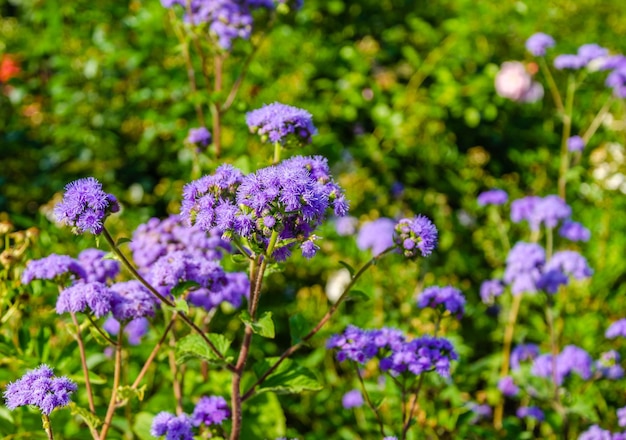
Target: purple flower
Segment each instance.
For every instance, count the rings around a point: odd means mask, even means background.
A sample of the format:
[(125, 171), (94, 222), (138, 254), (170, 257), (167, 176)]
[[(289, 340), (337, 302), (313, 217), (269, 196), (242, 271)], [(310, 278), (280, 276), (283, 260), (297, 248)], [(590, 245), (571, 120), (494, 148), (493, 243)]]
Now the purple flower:
[(345, 409), (349, 409), (362, 406), (364, 402), (363, 397), (360, 390), (356, 389), (352, 389), (354, 390), (349, 391), (343, 395), (342, 400), (342, 404)]
[(531, 418), (536, 420), (540, 422), (544, 420), (544, 413), (540, 408), (533, 406), (525, 407), (527, 406), (523, 406), (518, 408), (516, 414), (518, 418)]
[(155, 297), (138, 281), (133, 280), (125, 282), (120, 282), (112, 285), (110, 288), (114, 293), (112, 300), (112, 309), (113, 317), (119, 321), (128, 321), (143, 317), (154, 316), (154, 311), (156, 304)]
[(310, 144), (312, 135), (316, 134), (317, 130), (313, 124), (312, 116), (308, 111), (295, 107), (275, 102), (250, 112), (246, 116), (246, 122), (251, 132), (258, 133), (263, 141), (268, 140), (273, 143), (279, 143), (284, 146), (293, 144), (298, 145)]
[(505, 396), (509, 397), (517, 395), (519, 391), (519, 387), (515, 384), (513, 379), (511, 376), (507, 376), (500, 379), (498, 383), (498, 388), (502, 393)]
[(315, 256), (316, 252), (320, 249), (318, 245), (316, 245), (314, 241), (317, 237), (313, 235), (308, 239), (301, 244), (301, 248), (302, 254), (305, 258), (309, 259)]
[(576, 70), (581, 68), (586, 65), (586, 60), (578, 55), (564, 54), (557, 56), (554, 60), (554, 67), (559, 70), (566, 69), (571, 69)]
[(329, 338), (327, 342), (327, 349), (338, 348), (336, 356), (338, 361), (342, 362), (347, 359), (352, 360), (360, 364), (364, 364), (375, 356), (376, 356), (381, 345), (381, 341), (377, 341), (377, 337), (381, 331), (375, 330), (364, 330), (354, 326), (348, 326), (343, 334), (334, 335)]
[(567, 144), (568, 150), (571, 152), (579, 152), (583, 150), (585, 146), (585, 141), (580, 136), (576, 135), (569, 138), (568, 137)]
[(523, 198), (515, 200), (511, 203), (511, 219), (514, 223), (518, 223), (523, 220), (530, 221), (530, 219), (536, 204), (542, 199), (536, 196), (528, 196)]
[(346, 216), (344, 217), (340, 217), (335, 220), (335, 228), (338, 235), (343, 236), (350, 236), (356, 233), (358, 223), (358, 219), (354, 217), (350, 216)]
[(362, 250), (371, 249), (373, 255), (376, 256), (378, 255), (388, 248), (394, 245), (394, 229), (396, 224), (393, 220), (386, 218), (379, 218), (379, 219), (364, 223), (359, 230), (357, 238), (357, 247)]
[(487, 280), (482, 283), (480, 289), (480, 294), (482, 302), (488, 305), (493, 304), (496, 297), (500, 296), (504, 291), (504, 285), (501, 280), (497, 279), (493, 279), (491, 280)]
[(97, 235), (103, 231), (105, 219), (108, 215), (119, 211), (119, 205), (116, 198), (111, 194), (105, 193), (102, 189), (101, 183), (93, 177), (89, 177), (74, 181), (66, 185), (63, 200), (55, 206), (54, 211), (57, 220), (63, 224), (71, 226), (76, 233), (89, 232)]
[(525, 46), (528, 51), (535, 56), (544, 56), (547, 49), (555, 46), (555, 41), (551, 36), (544, 33), (539, 32), (534, 34), (527, 39)]
[(204, 127), (190, 129), (187, 138), (188, 143), (197, 144), (201, 146), (206, 147), (211, 143), (212, 137), (208, 129)]
[(30, 260), (22, 274), (21, 281), (23, 284), (27, 284), (36, 279), (47, 280), (54, 280), (62, 277), (68, 275), (70, 279), (87, 279), (87, 274), (82, 266), (77, 260), (65, 255), (52, 254), (39, 260)]
[(485, 404), (480, 405), (472, 402), (469, 406), (470, 411), (474, 414), (473, 418), (470, 421), (471, 424), (476, 424), (482, 420), (490, 418), (492, 415), (492, 409), (489, 405)]
[(207, 426), (214, 425), (221, 425), (225, 420), (229, 418), (231, 414), (226, 401), (222, 396), (203, 396), (198, 402), (191, 416), (192, 422), (194, 426), (199, 426), (203, 424)]
[(596, 370), (600, 375), (603, 379), (604, 378), (611, 380), (616, 380), (621, 379), (624, 375), (624, 370), (619, 363), (620, 359), (620, 356), (618, 352), (614, 350), (610, 350), (601, 354), (599, 359), (594, 364)]
[(559, 271), (565, 274), (573, 277), (578, 280), (590, 277), (593, 273), (592, 269), (589, 267), (586, 259), (576, 251), (560, 251), (555, 253), (545, 266), (545, 271), (548, 272), (554, 270)]
[(605, 333), (605, 337), (609, 339), (613, 339), (617, 337), (626, 337), (626, 317), (611, 324)]
[(626, 407), (622, 407), (617, 410), (618, 424), (622, 427), (626, 427)]
[(537, 289), (536, 284), (542, 274), (542, 270), (545, 263), (545, 251), (540, 245), (533, 243), (517, 242), (508, 254), (506, 262), (507, 264), (504, 275), (504, 282), (511, 286), (511, 290), (514, 295), (520, 294), (525, 292), (530, 293), (535, 293)]
[(187, 299), (191, 305), (204, 308), (207, 310), (211, 310), (217, 307), (224, 302), (230, 303), (234, 308), (239, 308), (243, 302), (243, 298), (247, 298), (250, 286), (248, 278), (246, 274), (237, 272), (238, 273), (224, 273), (223, 276), (217, 276), (213, 281), (209, 287), (196, 289), (189, 292)]
[(187, 414), (183, 414), (176, 416), (167, 412), (161, 412), (155, 416), (152, 423), (150, 434), (155, 437), (166, 436), (166, 440), (193, 440), (193, 429), (190, 418)]
[(574, 242), (581, 241), (585, 242), (589, 240), (591, 235), (589, 230), (580, 223), (570, 220), (565, 220), (559, 230), (559, 235), (562, 237)]
[(3, 395), (7, 406), (11, 411), (19, 406), (32, 405), (37, 406), (43, 414), (48, 415), (56, 408), (67, 406), (70, 402), (70, 395), (77, 390), (77, 385), (66, 377), (55, 377), (51, 368), (43, 364), (36, 369), (28, 371), (24, 376), (16, 381), (8, 384)]
[(499, 96), (518, 102), (535, 102), (539, 100), (543, 97), (543, 87), (538, 83), (533, 81), (532, 76), (528, 73), (524, 64), (514, 61), (503, 63), (500, 70), (496, 76), (495, 81), (495, 89)]
[(592, 425), (588, 430), (583, 432), (579, 435), (578, 440), (615, 440), (611, 432), (607, 430), (601, 428), (597, 425)]
[(552, 294), (556, 294), (558, 290), (561, 285), (567, 285), (570, 279), (563, 273), (559, 270), (554, 269), (552, 270), (546, 270), (539, 278), (536, 283), (536, 288), (543, 290), (547, 293)]
[(594, 43), (590, 44), (587, 44), (580, 46), (577, 52), (578, 57), (583, 60), (585, 64), (589, 64), (591, 61), (608, 56), (608, 50)]
[(379, 364), (381, 371), (389, 371), (392, 376), (397, 376), (407, 372), (416, 375), (433, 371), (445, 378), (450, 377), (450, 364), (452, 360), (458, 359), (458, 355), (449, 341), (444, 338), (438, 338), (427, 336), (423, 336), (401, 344), (396, 348), (392, 349), (391, 353), (386, 357), (380, 360)]
[(403, 249), (404, 256), (408, 258), (414, 258), (418, 256), (418, 253), (425, 257), (429, 256), (436, 247), (438, 239), (438, 231), (434, 224), (426, 217), (422, 215), (418, 215), (410, 219), (407, 218), (399, 220), (395, 227), (394, 242)]
[(477, 201), (480, 206), (491, 205), (501, 205), (506, 203), (508, 199), (508, 194), (504, 190), (498, 189), (493, 189), (480, 193), (477, 198)]
[[(139, 318), (128, 321), (124, 327), (124, 333), (127, 336), (129, 344), (135, 346), (140, 344), (142, 338), (146, 335), (149, 330), (149, 321), (145, 318)], [(111, 316), (103, 323), (103, 329), (110, 334), (115, 336), (118, 335), (121, 327), (120, 322)]]
[(520, 344), (515, 347), (512, 351), (510, 356), (510, 360), (511, 370), (514, 371), (519, 370), (521, 362), (533, 360), (539, 355), (539, 347), (535, 344), (530, 343), (528, 344)]
[(613, 94), (618, 97), (622, 98), (626, 97), (626, 57), (620, 56), (621, 57), (613, 62), (614, 67), (611, 68), (614, 69), (610, 72), (605, 81), (606, 86), (613, 89)]
[(113, 291), (103, 284), (98, 282), (90, 282), (88, 283), (78, 283), (61, 291), (57, 299), (56, 308), (57, 313), (60, 314), (67, 312), (75, 313), (82, 312), (87, 312), (88, 308), (97, 317), (102, 317), (111, 311), (114, 295)]
[(555, 228), (560, 220), (568, 219), (571, 215), (571, 209), (563, 199), (556, 195), (549, 195), (538, 200), (534, 207), (529, 220), (532, 231), (538, 230), (542, 223), (548, 228)]
[(458, 319), (462, 318), (466, 301), (461, 291), (451, 286), (441, 287), (434, 286), (426, 288), (418, 297), (417, 302), (418, 307), (423, 308), (428, 307), (437, 309), (441, 306), (442, 311), (448, 311)]
[[(585, 380), (591, 379), (593, 361), (590, 355), (584, 350), (573, 345), (567, 345), (557, 357), (554, 363), (551, 354), (545, 354), (536, 358), (531, 369), (531, 373), (538, 377), (543, 377), (551, 379), (556, 378), (557, 385), (561, 385), (564, 379), (573, 372), (577, 373), (581, 377)], [(556, 371), (553, 375), (553, 364), (556, 364)]]
[(120, 271), (121, 267), (119, 261), (105, 258), (107, 254), (106, 252), (96, 249), (87, 249), (78, 254), (78, 261), (85, 270), (86, 274), (85, 280), (89, 282), (95, 281), (103, 283), (106, 283), (107, 280), (115, 278)]

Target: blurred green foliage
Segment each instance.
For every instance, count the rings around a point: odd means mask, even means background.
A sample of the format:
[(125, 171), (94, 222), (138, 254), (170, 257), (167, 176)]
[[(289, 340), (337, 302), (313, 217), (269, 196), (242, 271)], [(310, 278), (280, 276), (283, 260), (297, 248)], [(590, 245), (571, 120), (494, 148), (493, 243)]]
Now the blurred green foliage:
[[(431, 330), (429, 316), (412, 306), (415, 293), (424, 285), (453, 283), (468, 296), (468, 314), (460, 324), (448, 323), (446, 327), (462, 355), (454, 385), (434, 384), (421, 409), (414, 438), (484, 438), (488, 425), (471, 425), (465, 401), (493, 402), (502, 327), (478, 300), (479, 282), (501, 272), (506, 254), (500, 243), (493, 217), (477, 207), (474, 196), (491, 187), (505, 188), (512, 198), (555, 192), (561, 127), (548, 94), (540, 103), (519, 105), (497, 96), (492, 83), (501, 62), (511, 60), (533, 61), (524, 49), (525, 38), (539, 30), (555, 36), (559, 53), (573, 53), (580, 44), (595, 42), (617, 53), (626, 53), (626, 13), (620, 1), (579, 0), (489, 2), (464, 0), (417, 2), (402, 0), (306, 0), (302, 12), (282, 19), (261, 42), (236, 101), (223, 120), (223, 159), (216, 160), (209, 150), (203, 162), (204, 172), (212, 171), (222, 160), (252, 169), (267, 162), (272, 153), (246, 132), (244, 114), (274, 100), (310, 110), (320, 134), (301, 153), (328, 156), (359, 220), (424, 213), (433, 219), (441, 234), (438, 253), (418, 265), (402, 263), (396, 255), (378, 266), (356, 286), (370, 296), (370, 301), (346, 304), (345, 311), (297, 359), (315, 372), (325, 388), (319, 392), (293, 396), (266, 393), (252, 401), (249, 416), (275, 436), (284, 435), (308, 438), (373, 438), (377, 431), (365, 409), (353, 413), (341, 410), (340, 395), (358, 385), (355, 376), (325, 351), (323, 340), (351, 323), (363, 326), (393, 325), (416, 334)], [(50, 200), (72, 179), (93, 175), (121, 200), (125, 213), (110, 220), (113, 231), (126, 236), (145, 219), (177, 211), (183, 184), (189, 181), (194, 156), (182, 145), (188, 129), (198, 125), (193, 103), (207, 103), (210, 85), (199, 79), (201, 93), (192, 93), (171, 16), (157, 1), (99, 2), (46, 0), (0, 0), (0, 54), (11, 54), (22, 71), (0, 88), (0, 210), (19, 229), (40, 228), (37, 245), (25, 254), (35, 259), (53, 252), (74, 254), (93, 244), (89, 237), (74, 237), (49, 225)], [(609, 155), (611, 142), (625, 143), (624, 129), (608, 127), (594, 137), (580, 164), (572, 169), (568, 195), (576, 219), (591, 229), (593, 241), (580, 247), (597, 273), (589, 285), (572, 292), (572, 301), (559, 309), (564, 344), (575, 342), (596, 356), (611, 346), (598, 343), (607, 325), (626, 314), (625, 197), (593, 179), (592, 171)], [(2, 383), (14, 379), (19, 371), (42, 360), (79, 381), (80, 367), (71, 338), (57, 328), (53, 289), (46, 285), (20, 286), (16, 272), (25, 263), (22, 257), (4, 275), (3, 314), (19, 312), (19, 321), (41, 323), (32, 328), (9, 327), (2, 337)], [(267, 278), (267, 301), (263, 308), (274, 312), (277, 339), (256, 339), (252, 360), (279, 355), (290, 342), (287, 317), (297, 313), (312, 325), (325, 309), (324, 283), (341, 258), (356, 266), (366, 259), (350, 240), (339, 238), (329, 224), (324, 229), (321, 255), (307, 264), (299, 260)], [(589, 78), (577, 98), (574, 133), (584, 129), (607, 97), (601, 78)], [(158, 386), (173, 374), (166, 368), (154, 372), (144, 404), (135, 419), (138, 439), (149, 414), (170, 406), (169, 393)], [(39, 435), (39, 419), (35, 413), (0, 411), (0, 428)], [(522, 311), (519, 337), (540, 342), (547, 332), (544, 322), (531, 318), (542, 306), (531, 303)], [(241, 60), (251, 49), (241, 41), (226, 64), (225, 84), (231, 86), (239, 73)], [(227, 393), (220, 378), (211, 384), (194, 375), (188, 391)], [(82, 438), (66, 411), (53, 414), (53, 425), (65, 427), (64, 438)], [(393, 421), (399, 397), (385, 384), (371, 392), (389, 396), (382, 413)], [(600, 411), (620, 398), (604, 385), (593, 400)], [(101, 353), (93, 353), (91, 363), (102, 379), (112, 374)], [(216, 320), (233, 331), (239, 328), (226, 312)], [(624, 104), (618, 101), (612, 108), (614, 119), (624, 122)], [(514, 225), (508, 232), (511, 240), (523, 238), (523, 229)], [(514, 439), (522, 425), (513, 421), (508, 431)], [(148, 353), (139, 349), (130, 358), (140, 363)], [(559, 430), (557, 425), (541, 433), (547, 438)], [(580, 420), (589, 421), (594, 410), (587, 410)], [(563, 90), (565, 75), (556, 78)], [(375, 382), (374, 371), (365, 374)], [(400, 183), (400, 194), (391, 190)], [(120, 424), (119, 431), (133, 431)]]

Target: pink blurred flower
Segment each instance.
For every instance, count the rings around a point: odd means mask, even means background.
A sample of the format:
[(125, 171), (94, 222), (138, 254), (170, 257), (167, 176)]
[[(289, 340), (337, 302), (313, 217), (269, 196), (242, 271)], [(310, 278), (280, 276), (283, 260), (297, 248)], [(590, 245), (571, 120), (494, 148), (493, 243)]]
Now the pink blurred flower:
[(544, 91), (542, 85), (533, 81), (532, 76), (527, 70), (523, 63), (515, 61), (503, 62), (500, 70), (496, 76), (495, 81), (496, 92), (501, 96), (517, 102), (535, 102), (539, 100), (543, 97)]

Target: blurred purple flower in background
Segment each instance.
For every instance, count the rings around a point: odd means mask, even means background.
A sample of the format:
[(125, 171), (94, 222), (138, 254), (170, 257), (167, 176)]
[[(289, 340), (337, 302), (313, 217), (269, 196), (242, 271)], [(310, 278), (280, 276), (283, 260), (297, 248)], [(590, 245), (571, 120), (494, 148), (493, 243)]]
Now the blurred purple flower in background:
[(591, 235), (590, 231), (580, 223), (570, 220), (565, 220), (559, 230), (559, 235), (562, 237), (574, 242), (581, 241), (585, 242), (589, 240)]
[(493, 189), (481, 193), (478, 195), (477, 200), (479, 206), (492, 205), (501, 205), (506, 203), (508, 199), (508, 195), (505, 190), (497, 189)]
[(494, 279), (490, 280), (487, 280), (482, 283), (480, 289), (480, 294), (482, 302), (488, 305), (493, 304), (496, 297), (500, 296), (504, 291), (504, 285), (502, 281), (498, 279)]
[(535, 56), (544, 56), (547, 49), (555, 46), (555, 40), (551, 36), (541, 32), (538, 32), (529, 37), (526, 42), (525, 46), (528, 51)]
[(363, 223), (358, 233), (357, 240), (357, 247), (361, 250), (371, 249), (373, 255), (376, 256), (378, 255), (388, 248), (394, 245), (394, 230), (396, 223), (394, 220), (387, 218), (379, 218), (379, 219)]
[(514, 371), (519, 370), (521, 362), (531, 361), (538, 357), (540, 352), (538, 345), (531, 343), (525, 344), (520, 344), (515, 347), (511, 352), (510, 359), (511, 370)]
[(605, 333), (605, 337), (611, 339), (618, 337), (626, 337), (626, 317), (611, 324)]
[(167, 412), (159, 412), (153, 419), (150, 434), (155, 437), (166, 436), (166, 440), (193, 440), (193, 429), (190, 417), (184, 413), (178, 416), (172, 414)]
[(518, 408), (516, 414), (518, 418), (531, 418), (536, 420), (540, 422), (544, 420), (544, 415), (543, 411), (539, 408), (534, 406), (523, 406)]
[(461, 291), (451, 286), (440, 287), (438, 286), (432, 286), (425, 289), (418, 295), (417, 302), (418, 307), (423, 308), (428, 307), (438, 309), (441, 305), (444, 311), (448, 311), (458, 319), (462, 318), (466, 301)]
[(567, 143), (568, 150), (571, 152), (579, 152), (583, 150), (585, 146), (585, 142), (582, 137), (581, 137), (577, 135), (568, 138)]
[(498, 383), (498, 388), (502, 393), (505, 396), (509, 397), (517, 395), (519, 391), (519, 387), (515, 384), (513, 379), (511, 376), (507, 376), (500, 379)]
[(503, 278), (505, 283), (511, 286), (511, 292), (515, 295), (523, 293), (536, 293), (536, 283), (540, 279), (545, 261), (545, 251), (540, 245), (533, 243), (517, 242), (507, 256), (505, 272)]
[(104, 283), (115, 278), (120, 271), (121, 267), (120, 262), (112, 259), (105, 258), (108, 254), (104, 251), (97, 249), (87, 249), (78, 254), (78, 261), (84, 269), (86, 273), (85, 281), (90, 282), (95, 281)]
[(49, 254), (49, 256), (39, 259), (29, 261), (21, 277), (21, 283), (27, 284), (36, 279), (43, 280), (52, 280), (67, 275), (74, 280), (87, 278), (87, 274), (79, 261), (66, 255)]
[(207, 426), (214, 425), (221, 425), (224, 421), (230, 417), (230, 410), (226, 401), (222, 396), (203, 396), (198, 402), (195, 407), (191, 417), (194, 426), (199, 426), (203, 424)]
[(354, 390), (349, 391), (343, 395), (342, 400), (342, 405), (345, 409), (349, 409), (362, 406), (364, 402), (363, 397), (360, 390), (356, 389), (352, 389)]

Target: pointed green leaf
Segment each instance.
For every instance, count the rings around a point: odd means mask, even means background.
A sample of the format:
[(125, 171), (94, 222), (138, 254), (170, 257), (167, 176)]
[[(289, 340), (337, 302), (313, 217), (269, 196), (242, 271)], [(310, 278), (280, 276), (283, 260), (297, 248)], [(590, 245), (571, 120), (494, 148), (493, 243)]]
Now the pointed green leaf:
[(97, 343), (102, 346), (109, 346), (111, 342), (107, 340), (94, 326), (90, 324), (88, 328), (90, 334)]
[(139, 401), (143, 401), (146, 386), (145, 384), (140, 387), (135, 389), (129, 386), (122, 386), (118, 388), (118, 399), (127, 403), (127, 401), (133, 398), (137, 398)]
[(339, 263), (349, 271), (351, 277), (354, 277), (355, 271), (353, 267), (349, 264), (347, 262), (340, 260)]
[(75, 402), (70, 402), (69, 405), (72, 415), (77, 415), (81, 417), (89, 427), (95, 430), (101, 425), (102, 425), (102, 421), (94, 414), (84, 408), (77, 406)]
[(364, 292), (359, 290), (351, 290), (346, 299), (346, 300), (358, 302), (359, 301), (369, 301), (370, 297)]
[(248, 311), (245, 310), (240, 313), (240, 318), (244, 324), (248, 325), (252, 328), (253, 332), (267, 338), (275, 338), (275, 329), (274, 324), (272, 318), (272, 312), (266, 311), (256, 322), (252, 320)]
[[(171, 294), (176, 297), (184, 293), (189, 290), (191, 290), (194, 288), (200, 287), (200, 284), (194, 281), (185, 281), (177, 284), (171, 289)], [(184, 309), (177, 309), (177, 311), (183, 311), (188, 314), (188, 306), (185, 305)]]
[[(286, 359), (279, 365), (277, 369), (264, 380), (257, 389), (257, 393), (269, 391), (281, 394), (292, 393), (299, 393), (303, 391), (311, 391), (323, 389), (313, 373), (309, 370), (290, 359)], [(279, 358), (273, 357), (267, 358), (255, 364), (253, 369), (258, 378), (267, 371)]]
[(310, 326), (302, 314), (294, 314), (289, 319), (289, 324), (291, 340), (292, 345), (294, 345), (302, 340), (302, 339), (310, 330)]
[[(200, 358), (208, 361), (214, 364), (220, 364), (224, 362), (209, 346), (199, 334), (190, 334), (176, 342), (176, 359), (177, 363), (184, 363), (190, 358)], [(224, 357), (228, 361), (232, 360), (226, 354), (232, 342), (223, 335), (214, 333), (209, 333), (207, 337)]]
[(125, 237), (120, 237), (116, 242), (116, 247), (118, 247), (123, 244), (128, 243), (133, 241), (129, 238)]

